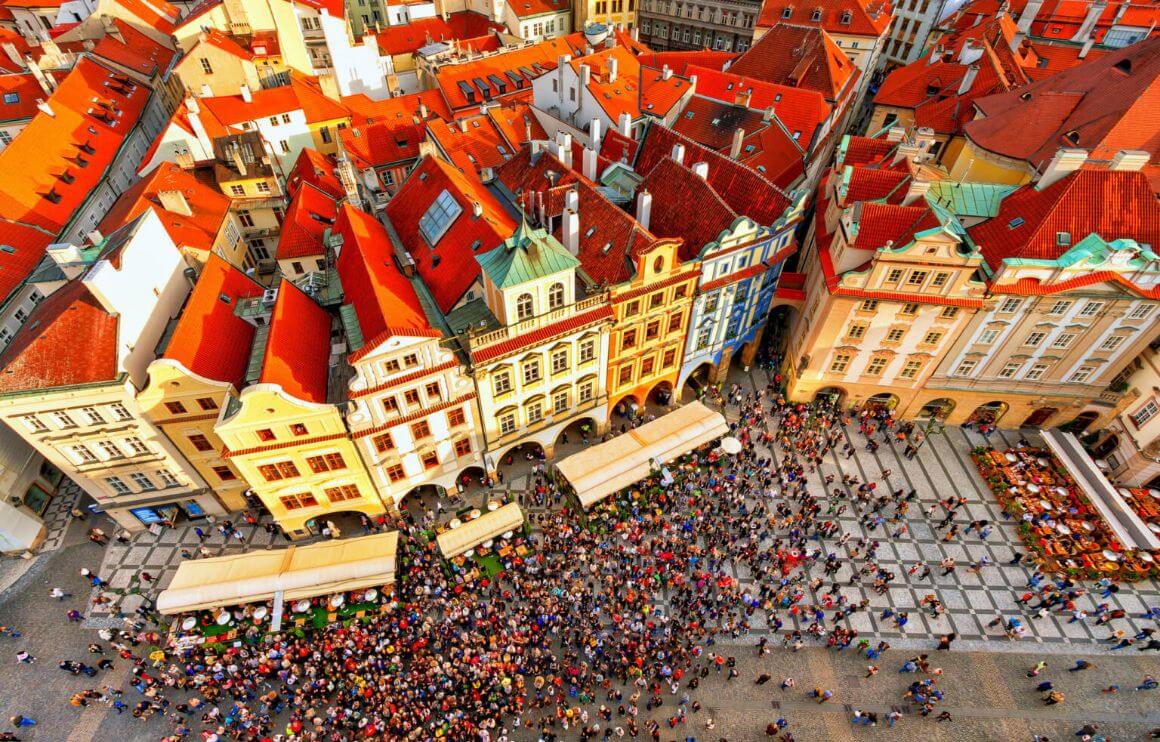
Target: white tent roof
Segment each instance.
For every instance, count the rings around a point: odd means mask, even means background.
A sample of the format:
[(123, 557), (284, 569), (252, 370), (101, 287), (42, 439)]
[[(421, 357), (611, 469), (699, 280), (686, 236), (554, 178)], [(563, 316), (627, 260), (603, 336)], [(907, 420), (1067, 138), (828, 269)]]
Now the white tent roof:
[(1043, 432), (1043, 437), (1052, 451), (1060, 460), (1121, 544), (1128, 548), (1154, 550), (1160, 547), (1160, 541), (1133, 509), (1127, 504), (1107, 479), (1099, 470), (1073, 434), (1054, 430)]
[(627, 433), (568, 457), (557, 464), (557, 469), (573, 487), (583, 507), (587, 508), (610, 495), (647, 477), (653, 461), (663, 464), (727, 434), (729, 430), (727, 421), (722, 414), (713, 411), (700, 402), (694, 401)]
[(394, 583), (398, 532), (389, 533), (292, 547), (277, 551), (260, 551), (199, 560), (188, 560), (181, 564), (169, 585), (157, 598), (157, 607), (162, 614), (169, 615), (198, 610), (270, 600), (278, 590), (283, 592), (285, 601)]
[(518, 505), (513, 502), (485, 514), (456, 528), (447, 530), (437, 536), (437, 544), (446, 558), (453, 558), (482, 543), (521, 526), (524, 521), (524, 515)]

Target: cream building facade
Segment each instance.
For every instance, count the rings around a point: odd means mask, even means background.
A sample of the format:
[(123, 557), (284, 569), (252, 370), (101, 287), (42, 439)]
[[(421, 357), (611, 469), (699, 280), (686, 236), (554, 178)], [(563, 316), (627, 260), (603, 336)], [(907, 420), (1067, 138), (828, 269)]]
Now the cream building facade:
[(1128, 401), (1123, 410), (1093, 444), (1093, 448), (1106, 462), (1113, 481), (1131, 486), (1141, 486), (1160, 489), (1160, 344), (1155, 339), (1126, 370), (1129, 374), (1125, 380)]

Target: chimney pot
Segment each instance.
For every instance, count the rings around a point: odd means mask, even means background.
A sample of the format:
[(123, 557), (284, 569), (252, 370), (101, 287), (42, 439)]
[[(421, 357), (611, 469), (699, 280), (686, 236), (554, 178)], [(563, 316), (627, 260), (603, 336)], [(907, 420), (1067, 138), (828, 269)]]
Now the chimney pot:
[(1115, 171), (1139, 171), (1150, 162), (1151, 156), (1149, 152), (1140, 150), (1123, 150), (1116, 153), (1108, 169)]
[(240, 86), (240, 94), (243, 100), (247, 103), (252, 102), (252, 96), (251, 91), (248, 85), (244, 84)]
[(1088, 151), (1084, 149), (1060, 148), (1044, 170), (1035, 187), (1039, 190), (1043, 190), (1069, 174), (1081, 168), (1086, 162), (1088, 155)]
[(730, 149), (730, 158), (735, 159), (739, 159), (745, 135), (745, 131), (743, 128), (739, 128), (734, 131)]
[(648, 230), (650, 225), (652, 200), (652, 195), (646, 190), (642, 189), (637, 196), (636, 216), (637, 220), (644, 229)]
[(673, 160), (680, 164), (684, 164), (685, 152), (685, 145), (678, 143), (673, 145), (671, 156)]
[(702, 161), (694, 164), (692, 168), (694, 174), (703, 180), (707, 180), (709, 170), (709, 166), (707, 162)]

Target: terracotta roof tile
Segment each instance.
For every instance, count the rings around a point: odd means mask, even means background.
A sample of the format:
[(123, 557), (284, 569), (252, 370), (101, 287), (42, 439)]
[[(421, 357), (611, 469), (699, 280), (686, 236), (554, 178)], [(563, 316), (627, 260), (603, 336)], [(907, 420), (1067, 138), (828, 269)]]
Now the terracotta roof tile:
[(634, 160), (640, 144), (636, 140), (623, 135), (616, 129), (611, 129), (602, 136), (599, 156), (611, 162), (622, 162), (629, 163)]
[(337, 200), (346, 198), (346, 192), (335, 173), (336, 165), (331, 157), (311, 148), (303, 148), (287, 178), (287, 192), (292, 198), (304, 184), (308, 183)]
[[(995, 217), (968, 229), (970, 237), (979, 247), (988, 265), (996, 270), (1004, 258), (1055, 260), (1072, 245), (1094, 232), (1107, 241), (1129, 238), (1141, 243), (1160, 245), (1160, 208), (1147, 177), (1143, 172), (1126, 172), (1097, 169), (1081, 169), (1040, 190), (1033, 185), (1023, 186), (1004, 198)], [(1070, 235), (1069, 245), (1060, 245), (1056, 236), (1061, 232)]]
[(841, 166), (856, 166), (880, 162), (888, 154), (894, 151), (898, 147), (898, 142), (892, 142), (883, 137), (874, 138), (858, 136), (848, 136), (844, 142), (844, 152)]
[(44, 256), (48, 245), (55, 241), (53, 236), (42, 230), (23, 224), (0, 218), (0, 261), (0, 303), (4, 302), (28, 277)]
[(437, 146), (459, 170), (478, 172), (484, 168), (497, 168), (513, 155), (513, 151), (490, 116), (478, 115), (461, 119), (451, 124), (438, 119), (428, 122), (428, 133)]
[[(577, 189), (580, 238), (578, 255), (584, 272), (601, 285), (612, 285), (628, 281), (634, 273), (634, 259), (638, 253), (651, 247), (658, 240), (651, 231), (644, 229), (636, 219), (608, 200), (589, 184), (583, 182), (573, 185)], [(558, 229), (556, 236), (563, 241), (563, 233)]]
[[(465, 174), (438, 158), (427, 157), (420, 162), (387, 205), (386, 212), (403, 246), (414, 261), (418, 272), (432, 292), (441, 311), (449, 313), (480, 274), (474, 254), (485, 252), (495, 247), (513, 233), (516, 223), (496, 198), (479, 180), (475, 173)], [(420, 219), (443, 191), (447, 191), (461, 210), (434, 246), (428, 244), (419, 229)], [(475, 202), (480, 205), (481, 215), (477, 217), (473, 212)]]
[(338, 206), (334, 198), (311, 184), (305, 182), (292, 199), (283, 220), (277, 248), (276, 259), (281, 260), (325, 255), (326, 250), (323, 240), (325, 232), (333, 226), (337, 215)]
[(696, 74), (696, 68), (720, 71), (730, 62), (738, 57), (737, 52), (731, 52), (704, 49), (700, 50), (648, 52), (636, 55), (640, 64), (658, 70), (667, 65), (675, 74), (688, 77), (692, 74)]
[(565, 13), (570, 12), (572, 6), (569, 0), (506, 0), (508, 6), (516, 17), (523, 19), (539, 15)]
[(239, 95), (199, 98), (202, 109), (210, 112), (224, 126), (239, 126), (244, 123), (298, 110), (302, 110), (308, 123), (317, 123), (350, 117), (348, 109), (323, 95), (315, 79), (292, 71), (290, 84), (251, 92), (251, 101), (247, 102)]
[(927, 206), (906, 206), (863, 202), (855, 206), (855, 220), (857, 227), (857, 233), (850, 245), (863, 249), (874, 250), (883, 247), (889, 242), (896, 247), (900, 247), (912, 241), (917, 232), (938, 227), (942, 224)]
[(119, 374), (117, 352), (118, 319), (107, 312), (81, 281), (72, 281), (48, 296), (39, 304), (5, 350), (0, 355), (0, 393), (50, 389), (75, 385), (112, 381)]
[[(209, 252), (230, 209), (231, 201), (218, 189), (205, 184), (193, 174), (170, 162), (164, 162), (122, 194), (106, 214), (98, 226), (99, 231), (108, 234), (140, 216), (147, 209), (153, 209), (177, 246)], [(188, 216), (165, 209), (158, 194), (162, 191), (180, 191), (191, 212)]]
[(216, 381), (228, 382), (240, 389), (249, 359), (255, 330), (254, 326), (236, 315), (235, 310), (239, 299), (261, 296), (263, 287), (216, 254), (211, 254), (183, 309), (179, 320), (162, 356), (177, 361), (190, 371), (200, 376)]
[(385, 55), (411, 54), (432, 43), (486, 36), (494, 31), (506, 32), (506, 27), (492, 22), (484, 15), (473, 12), (450, 13), (446, 20), (441, 17), (414, 19), (407, 24), (388, 27), (374, 35), (380, 50)]
[(912, 178), (908, 172), (899, 170), (885, 170), (857, 167), (852, 170), (842, 205), (852, 205), (857, 202), (885, 199), (892, 204), (900, 204), (907, 192), (906, 183)]
[(395, 122), (391, 121), (344, 128), (338, 132), (344, 148), (350, 157), (363, 168), (379, 167), (406, 163), (417, 159), (419, 155), (419, 145), (424, 139), (427, 123)]
[(830, 114), (831, 108), (822, 94), (816, 91), (791, 87), (740, 75), (697, 67), (689, 67), (689, 74), (697, 76), (697, 95), (729, 103), (737, 102), (739, 96), (747, 93), (749, 97), (748, 108), (763, 111), (772, 107), (777, 117), (791, 134), (801, 132), (795, 139), (803, 149), (809, 149), (814, 142), (816, 132)]
[[(47, 97), (37, 80), (30, 72), (23, 74), (6, 74), (0, 75), (0, 121), (9, 122), (31, 119), (38, 111), (37, 100)], [(14, 100), (9, 103), (8, 96), (15, 96)]]
[(746, 76), (773, 83), (813, 90), (822, 94), (828, 102), (834, 103), (842, 98), (852, 79), (858, 74), (855, 66), (827, 34), (819, 29), (779, 24), (772, 28), (736, 61), (730, 68), (731, 73)]
[(453, 117), (438, 88), (377, 101), (370, 99), (364, 93), (341, 97), (342, 105), (350, 111), (353, 124), (359, 126), (380, 123), (391, 125), (420, 124), (423, 118), (421, 114), (424, 107), (427, 112), (426, 118), (437, 117), (449, 120)]
[(329, 366), (331, 320), (327, 313), (290, 281), (283, 280), (279, 286), (279, 292), (272, 315), (259, 382), (279, 385), (288, 394), (298, 399), (314, 403), (326, 403)]
[[(769, 28), (781, 23), (820, 27), (832, 34), (877, 37), (885, 33), (892, 19), (892, 7), (884, 0), (816, 0), (812, 2), (799, 4), (784, 0), (764, 0), (756, 22), (757, 28)], [(815, 13), (820, 14), (816, 20)]]
[(685, 107), (672, 126), (675, 131), (711, 149), (728, 152), (731, 146), (735, 130), (741, 129), (749, 135), (766, 125), (761, 112), (737, 105), (698, 96), (694, 96)]
[[(487, 80), (490, 74), (505, 83), (506, 93), (488, 90), (492, 101), (528, 89), (531, 81), (522, 70), (529, 70), (533, 79), (548, 70), (555, 69), (559, 55), (581, 55), (586, 42), (582, 34), (575, 33), (569, 35), (539, 42), (529, 46), (488, 56), (484, 58), (441, 67), (436, 74), (436, 83), (452, 111), (480, 105), (488, 100), (475, 88), (474, 79)], [(519, 87), (515, 85), (508, 76), (508, 71), (520, 79)], [(472, 90), (470, 99), (460, 83)]]
[(514, 152), (529, 141), (529, 126), (531, 140), (545, 140), (549, 138), (539, 121), (534, 114), (529, 102), (514, 100), (506, 101), (501, 105), (489, 107), (487, 111), (488, 116), (496, 127), (507, 144), (509, 151)]
[(730, 228), (739, 215), (719, 196), (709, 184), (694, 174), (690, 168), (678, 163), (670, 157), (665, 157), (654, 166), (640, 186), (654, 196), (649, 225), (651, 231), (660, 236), (684, 239), (680, 254), (682, 260), (691, 260), (697, 258), (706, 245), (717, 240), (721, 232)]

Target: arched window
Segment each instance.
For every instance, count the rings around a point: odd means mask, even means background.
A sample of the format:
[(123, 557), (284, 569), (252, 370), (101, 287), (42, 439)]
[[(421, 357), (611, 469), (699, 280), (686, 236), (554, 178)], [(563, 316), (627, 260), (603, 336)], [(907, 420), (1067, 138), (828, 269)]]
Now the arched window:
[(549, 291), (549, 309), (553, 310), (563, 306), (564, 305), (565, 297), (564, 287), (562, 283), (557, 283), (552, 285)]
[(530, 319), (533, 315), (533, 299), (531, 295), (526, 293), (519, 296), (517, 300), (517, 320)]
[(661, 273), (664, 269), (664, 256), (658, 256), (654, 261), (653, 267), (654, 273)]

